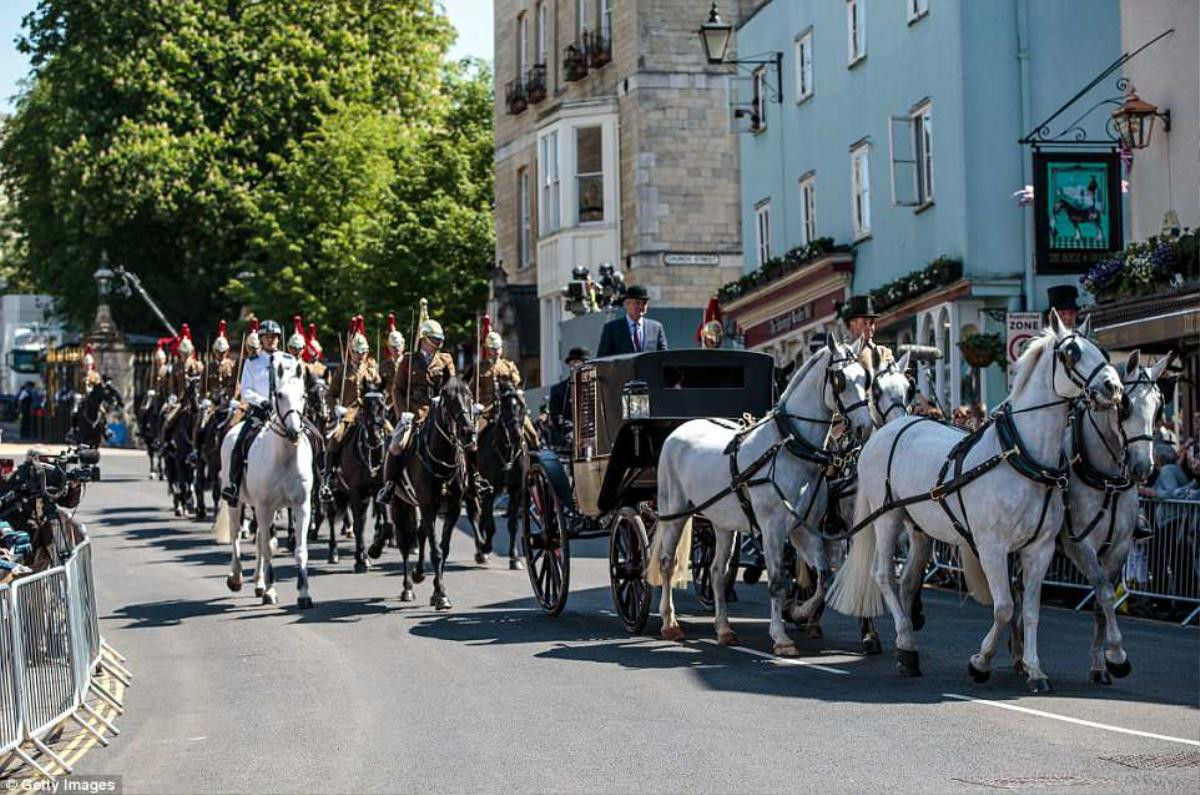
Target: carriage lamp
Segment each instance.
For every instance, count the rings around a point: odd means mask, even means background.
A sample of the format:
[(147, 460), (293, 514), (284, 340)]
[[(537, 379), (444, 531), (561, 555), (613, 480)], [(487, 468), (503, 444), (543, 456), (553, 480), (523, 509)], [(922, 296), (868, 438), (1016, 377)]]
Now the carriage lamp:
[(624, 420), (633, 420), (650, 418), (650, 394), (648, 385), (643, 381), (635, 380), (626, 382), (622, 390), (622, 415)]
[(1112, 120), (1121, 141), (1126, 148), (1133, 150), (1144, 149), (1149, 146), (1156, 116), (1162, 118), (1164, 132), (1170, 132), (1170, 110), (1159, 112), (1156, 106), (1139, 98), (1131, 84), (1122, 105), (1112, 112)]

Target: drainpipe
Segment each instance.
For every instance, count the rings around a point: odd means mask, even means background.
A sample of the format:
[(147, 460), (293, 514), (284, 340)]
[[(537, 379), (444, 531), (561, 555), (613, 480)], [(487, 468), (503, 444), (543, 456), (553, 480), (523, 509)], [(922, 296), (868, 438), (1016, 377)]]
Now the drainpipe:
[[(1027, 130), (1031, 122), (1031, 108), (1028, 43), (1028, 0), (1016, 0), (1017, 24), (1017, 57), (1019, 69), (1019, 84), (1021, 108), (1021, 130)], [(1035, 306), (1035, 278), (1032, 248), (1033, 230), (1032, 226), (1033, 220), (1032, 208), (1021, 208), (1023, 229), (1022, 246), (1024, 273), (1025, 311), (1032, 311)], [(1022, 146), (1021, 162), (1022, 186), (1033, 184), (1031, 172), (1031, 160)], [(1035, 201), (1042, 197), (1035, 197)]]

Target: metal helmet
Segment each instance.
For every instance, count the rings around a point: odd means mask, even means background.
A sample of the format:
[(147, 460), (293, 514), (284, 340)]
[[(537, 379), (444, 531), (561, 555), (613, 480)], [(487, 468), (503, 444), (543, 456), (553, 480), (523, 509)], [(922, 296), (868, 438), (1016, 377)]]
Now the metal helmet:
[(498, 352), (503, 348), (503, 341), (499, 333), (492, 331), (486, 335), (484, 342), (485, 349)]
[(425, 320), (420, 326), (418, 335), (422, 338), (429, 338), (435, 340), (440, 343), (444, 341), (444, 334), (441, 323), (431, 318)]
[(370, 345), (365, 333), (365, 320), (360, 314), (351, 319), (349, 346), (351, 352), (357, 355), (364, 355), (369, 353)]
[(282, 336), (282, 330), (279, 324), (272, 320), (269, 319), (262, 322), (258, 329), (258, 333), (260, 337), (265, 334), (273, 334), (280, 337)]
[(287, 347), (290, 351), (294, 351), (297, 355), (305, 349), (307, 342), (304, 332), (302, 320), (300, 315), (293, 315), (293, 325), (294, 329), (287, 342)]
[(161, 363), (165, 362), (167, 358), (167, 354), (163, 348), (161, 343), (159, 343), (154, 352), (154, 357), (157, 362)]
[(403, 350), (406, 344), (405, 338), (399, 330), (395, 330), (388, 333), (387, 342), (389, 348), (398, 351)]
[(227, 330), (227, 326), (226, 321), (222, 319), (219, 323), (218, 333), (213, 342), (212, 349), (217, 353), (222, 356), (229, 351), (230, 347), (228, 339), (226, 334)]
[(724, 330), (722, 325), (719, 321), (711, 320), (703, 325), (701, 333), (702, 341), (705, 347), (714, 348), (720, 347), (724, 336)]
[(188, 338), (185, 337), (179, 341), (177, 348), (178, 353), (185, 358), (191, 356), (194, 351), (194, 347), (192, 341)]

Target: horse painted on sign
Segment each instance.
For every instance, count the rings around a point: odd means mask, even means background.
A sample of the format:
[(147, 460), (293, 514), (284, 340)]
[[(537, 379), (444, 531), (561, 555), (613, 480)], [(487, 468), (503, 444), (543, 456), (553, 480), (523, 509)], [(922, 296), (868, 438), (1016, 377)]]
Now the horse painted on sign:
[[(1081, 397), (1109, 407), (1122, 398), (1121, 380), (1101, 350), (1087, 339), (1088, 323), (1072, 332), (1052, 310), (1050, 327), (1030, 344), (1017, 364), (1012, 392), (987, 425), (965, 436), (960, 429), (921, 418), (902, 419), (884, 426), (867, 441), (859, 455), (855, 526), (861, 528), (831, 590), (830, 603), (837, 611), (856, 616), (878, 615), (885, 603), (895, 622), (898, 666), (901, 675), (920, 676), (911, 607), (933, 539), (959, 546), (973, 594), (993, 604), (993, 625), (968, 663), (969, 674), (979, 683), (989, 678), (997, 643), (1013, 614), (1007, 556), (1015, 551), (1020, 559), (1026, 597), (1023, 607), (1025, 660), (1030, 688), (1035, 692), (1047, 692), (1050, 685), (1037, 656), (1037, 632), (1041, 588), (1064, 512), (1057, 496), (1067, 477), (1062, 441), (1072, 400)], [(906, 523), (916, 526), (898, 595), (893, 584), (895, 544)]]
[(1081, 240), (1083, 236), (1081, 226), (1085, 224), (1091, 224), (1097, 229), (1093, 239), (1097, 241), (1103, 241), (1104, 235), (1102, 224), (1102, 215), (1100, 209), (1094, 206), (1084, 207), (1075, 203), (1064, 195), (1060, 194), (1053, 205), (1052, 212), (1053, 218), (1063, 213), (1074, 230), (1074, 240)]
[(476, 530), (476, 563), (486, 563), (492, 552), (496, 527), (494, 502), (501, 493), (509, 495), (506, 517), (509, 539), (509, 569), (517, 570), (525, 568), (518, 555), (516, 539), (520, 509), (525, 497), (525, 480), (529, 465), (524, 426), (528, 411), (522, 391), (507, 382), (501, 382), (496, 390), (494, 417), (481, 433), (478, 442), (479, 502), (467, 501), (468, 520)]
[[(232, 543), (232, 569), (226, 584), (232, 592), (240, 591), (243, 583), (239, 527), (243, 507), (250, 507), (259, 521), (256, 544), (255, 594), (262, 597), (263, 604), (278, 604), (271, 558), (275, 543), (272, 520), (278, 510), (288, 510), (296, 527), (307, 527), (310, 518), (314, 484), (312, 447), (304, 429), (305, 389), (302, 365), (288, 354), (272, 353), (271, 358), (272, 387), (268, 422), (250, 444), (246, 457), (246, 471), (236, 506), (225, 505), (219, 510), (215, 531), (218, 541)], [(311, 608), (314, 603), (309, 593), (307, 533), (298, 533), (295, 553), (298, 593), (297, 606), (302, 609)], [(241, 427), (239, 422), (226, 433), (221, 450), (221, 467), (223, 486), (227, 484), (233, 448)]]
[(120, 395), (108, 377), (104, 377), (93, 383), (81, 400), (73, 417), (73, 429), (68, 441), (85, 447), (97, 448), (107, 437), (107, 416), (110, 411), (124, 409), (124, 404)]
[[(823, 473), (833, 460), (825, 448), (832, 426), (844, 420), (850, 433), (867, 436), (872, 428), (868, 405), (869, 373), (858, 360), (862, 340), (846, 346), (830, 336), (826, 348), (809, 358), (794, 374), (775, 407), (765, 418), (747, 428), (711, 420), (694, 420), (677, 427), (663, 443), (657, 468), (659, 560), (663, 583), (673, 582), (684, 519), (697, 514), (711, 522), (717, 537), (711, 572), (718, 642), (734, 646), (738, 642), (728, 620), (725, 593), (734, 534), (761, 532), (770, 596), (770, 632), (776, 655), (797, 657), (798, 651), (783, 625), (783, 607), (790, 577), (783, 564), (788, 539), (805, 559), (818, 565), (817, 592), (794, 612), (810, 618), (824, 600), (828, 570), (823, 541), (816, 529), (827, 509), (827, 483)], [(684, 635), (676, 620), (671, 587), (664, 586), (661, 599), (662, 637), (680, 641)]]

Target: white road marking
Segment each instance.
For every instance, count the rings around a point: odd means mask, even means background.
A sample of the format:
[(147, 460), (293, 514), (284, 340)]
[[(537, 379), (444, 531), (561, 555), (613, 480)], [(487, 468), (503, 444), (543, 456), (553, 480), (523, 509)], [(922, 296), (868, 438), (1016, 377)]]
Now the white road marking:
[[(727, 646), (729, 650), (766, 659), (775, 663), (795, 665), (812, 668), (834, 674), (843, 675), (848, 675), (852, 672), (809, 661), (805, 659), (781, 657), (742, 646)], [(710, 645), (719, 645), (715, 639), (704, 639), (700, 641)]]
[(942, 693), (943, 697), (985, 705), (1036, 716), (1113, 732), (1195, 746), (1200, 746), (1200, 741), (1152, 733), (1061, 715), (1040, 710), (952, 693)]

